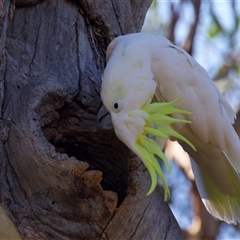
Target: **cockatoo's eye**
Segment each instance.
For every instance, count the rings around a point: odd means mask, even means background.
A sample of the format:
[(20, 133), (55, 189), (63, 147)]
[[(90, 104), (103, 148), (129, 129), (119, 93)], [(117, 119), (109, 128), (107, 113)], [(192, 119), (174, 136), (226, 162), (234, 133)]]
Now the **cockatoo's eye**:
[(113, 103), (113, 111), (116, 113), (120, 112), (122, 110), (123, 106), (123, 100), (121, 99), (117, 100)]

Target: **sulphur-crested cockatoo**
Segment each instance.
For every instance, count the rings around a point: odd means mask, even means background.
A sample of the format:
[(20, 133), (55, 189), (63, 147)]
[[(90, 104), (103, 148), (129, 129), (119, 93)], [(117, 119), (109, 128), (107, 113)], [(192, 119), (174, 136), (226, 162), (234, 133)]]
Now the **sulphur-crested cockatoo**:
[(115, 132), (119, 139), (141, 159), (150, 173), (152, 184), (148, 194), (154, 190), (157, 184), (157, 177), (161, 178), (165, 191), (165, 200), (169, 194), (169, 190), (156, 156), (160, 157), (169, 167), (169, 163), (159, 146), (162, 140), (171, 139), (178, 140), (194, 161), (191, 162), (197, 186), (204, 204), (209, 212), (216, 217), (229, 223), (235, 223), (240, 220), (240, 178), (238, 172), (240, 172), (240, 145), (239, 140), (232, 126), (235, 117), (235, 113), (216, 87), (204, 69), (187, 53), (181, 48), (173, 44), (164, 37), (140, 33), (136, 33), (118, 37), (111, 42), (107, 50), (107, 65), (104, 71), (102, 79), (101, 97), (104, 105), (110, 113)]

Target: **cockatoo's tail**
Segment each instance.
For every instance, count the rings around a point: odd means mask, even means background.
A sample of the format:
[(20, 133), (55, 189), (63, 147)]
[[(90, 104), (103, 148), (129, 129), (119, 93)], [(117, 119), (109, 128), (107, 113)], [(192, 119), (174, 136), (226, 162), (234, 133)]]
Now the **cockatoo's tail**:
[(147, 113), (145, 117), (145, 124), (143, 128), (143, 132), (139, 133), (135, 146), (138, 152), (136, 153), (141, 159), (150, 173), (152, 183), (147, 195), (151, 194), (154, 190), (157, 184), (157, 175), (161, 178), (164, 188), (164, 200), (167, 200), (170, 194), (169, 189), (162, 171), (156, 156), (162, 159), (166, 165), (169, 172), (170, 168), (170, 165), (168, 160), (157, 143), (154, 141), (156, 137), (161, 138), (167, 139), (173, 137), (181, 140), (187, 143), (191, 147), (195, 150), (195, 148), (188, 140), (171, 128), (171, 124), (178, 123), (189, 123), (191, 122), (183, 119), (179, 119), (168, 116), (170, 114), (191, 114), (190, 112), (183, 110), (175, 108), (174, 104), (178, 102), (182, 98), (180, 98), (168, 103), (153, 103), (145, 106), (140, 109), (146, 113)]

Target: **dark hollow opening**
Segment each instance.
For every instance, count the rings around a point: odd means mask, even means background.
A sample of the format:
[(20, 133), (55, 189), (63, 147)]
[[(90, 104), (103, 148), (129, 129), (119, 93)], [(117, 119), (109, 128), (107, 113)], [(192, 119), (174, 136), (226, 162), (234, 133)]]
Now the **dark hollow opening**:
[(73, 101), (73, 102), (64, 103), (62, 107), (46, 113), (41, 116), (41, 126), (44, 134), (48, 141), (55, 146), (57, 152), (66, 154), (70, 157), (74, 157), (81, 161), (87, 162), (90, 166), (90, 170), (100, 170), (103, 174), (103, 178), (101, 182), (101, 185), (104, 190), (115, 191), (118, 195), (118, 207), (127, 195), (127, 162), (129, 155), (129, 151), (116, 137), (113, 130), (109, 131), (98, 130), (96, 127), (97, 123), (97, 119), (96, 114), (92, 114), (87, 112), (80, 107), (80, 105)]

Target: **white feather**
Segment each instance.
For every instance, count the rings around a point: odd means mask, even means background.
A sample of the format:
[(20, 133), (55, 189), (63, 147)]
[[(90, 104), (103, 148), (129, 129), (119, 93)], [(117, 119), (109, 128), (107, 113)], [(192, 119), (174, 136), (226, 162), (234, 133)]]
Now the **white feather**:
[[(192, 124), (180, 123), (173, 125), (173, 128), (190, 141), (196, 147), (197, 151), (192, 150), (187, 144), (181, 143), (183, 147), (195, 161), (192, 164), (198, 189), (205, 205), (209, 212), (215, 216), (229, 223), (235, 223), (240, 220), (240, 179), (237, 172), (240, 172), (240, 145), (239, 140), (232, 126), (235, 118), (234, 112), (230, 106), (218, 90), (204, 69), (187, 53), (179, 47), (174, 45), (166, 38), (149, 34), (138, 33), (119, 37), (113, 40), (109, 46), (107, 52), (107, 57), (108, 63), (104, 73), (104, 81), (102, 87), (102, 99), (105, 105), (112, 114), (113, 123), (120, 124), (118, 116), (111, 112), (112, 101), (118, 96), (125, 101), (126, 113), (130, 110), (137, 109), (150, 101), (169, 102), (181, 97), (181, 101), (176, 104), (176, 107), (182, 109), (192, 112), (192, 115), (184, 115), (176, 114), (174, 117), (190, 120)], [(133, 150), (133, 142), (139, 129), (135, 131), (135, 136), (131, 138), (131, 134), (126, 128), (124, 132), (120, 126), (114, 127), (123, 141)], [(119, 91), (112, 91), (110, 84), (119, 84), (119, 80), (126, 89)], [(138, 125), (141, 127), (143, 123), (139, 120)], [(152, 83), (155, 81), (157, 86)]]

